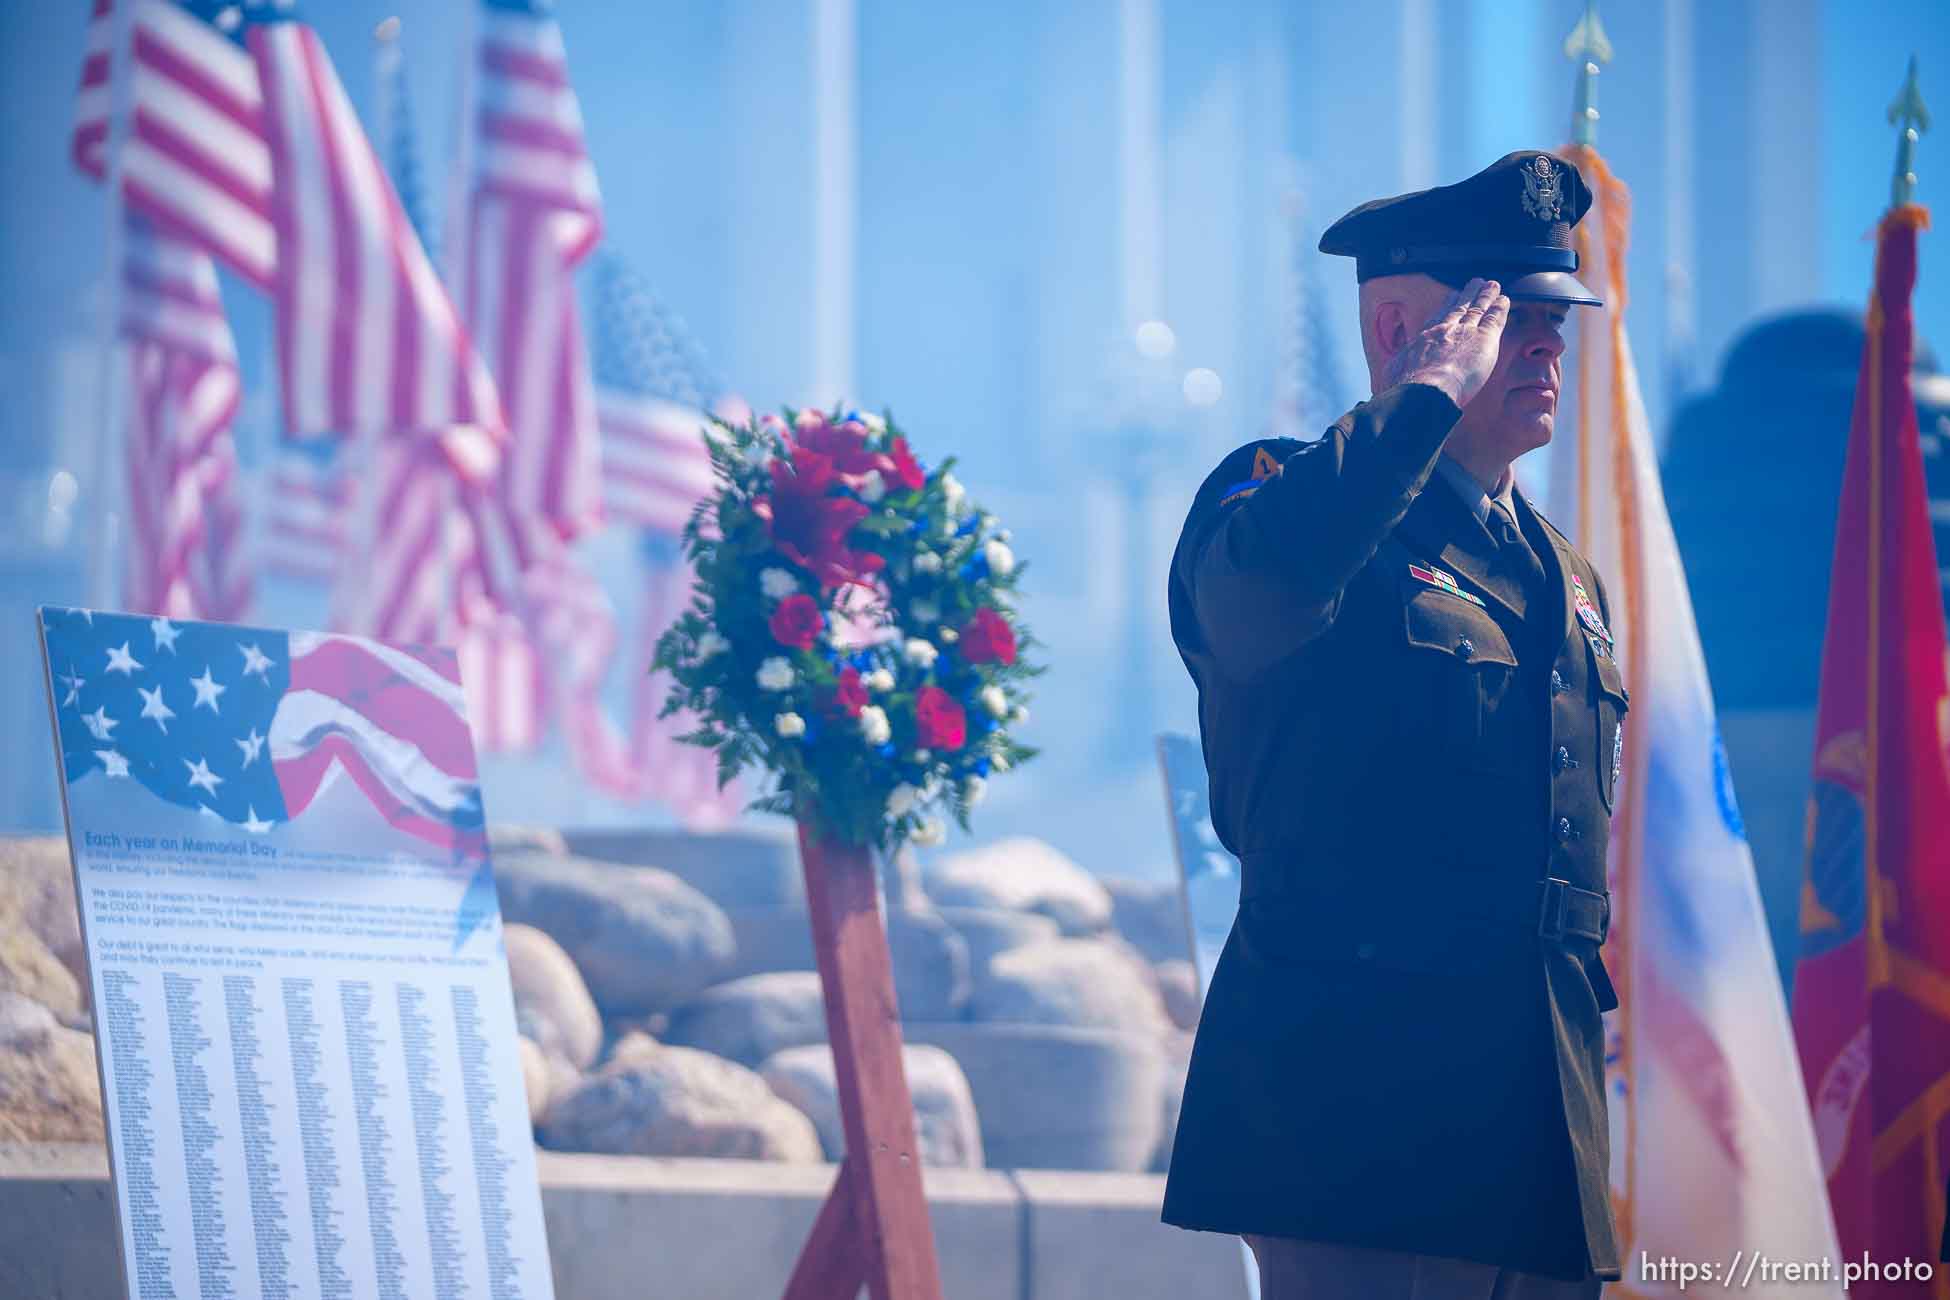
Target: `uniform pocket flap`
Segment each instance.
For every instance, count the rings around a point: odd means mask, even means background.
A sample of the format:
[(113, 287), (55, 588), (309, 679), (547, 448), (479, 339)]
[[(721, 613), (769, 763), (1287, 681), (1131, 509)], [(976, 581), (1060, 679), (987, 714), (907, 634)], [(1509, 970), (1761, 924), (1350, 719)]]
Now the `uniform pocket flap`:
[(1602, 650), (1595, 636), (1587, 636), (1593, 669), (1593, 678), (1602, 692), (1615, 700), (1622, 712), (1628, 707), (1629, 695), (1624, 685), (1621, 671), (1614, 654), (1608, 646)]
[(1518, 661), (1503, 631), (1491, 616), (1456, 595), (1418, 584), (1419, 589), (1408, 592), (1404, 612), (1406, 639), (1411, 645), (1440, 652), (1471, 663), (1492, 663), (1514, 667)]

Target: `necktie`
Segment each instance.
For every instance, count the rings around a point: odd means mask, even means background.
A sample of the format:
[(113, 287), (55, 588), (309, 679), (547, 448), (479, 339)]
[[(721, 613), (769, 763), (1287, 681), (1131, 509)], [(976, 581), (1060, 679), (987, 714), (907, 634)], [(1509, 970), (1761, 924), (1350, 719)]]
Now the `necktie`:
[(1547, 581), (1544, 568), (1513, 517), (1500, 501), (1492, 501), (1487, 524), (1497, 544), (1498, 562), (1520, 582), (1527, 596), (1534, 597), (1542, 591)]

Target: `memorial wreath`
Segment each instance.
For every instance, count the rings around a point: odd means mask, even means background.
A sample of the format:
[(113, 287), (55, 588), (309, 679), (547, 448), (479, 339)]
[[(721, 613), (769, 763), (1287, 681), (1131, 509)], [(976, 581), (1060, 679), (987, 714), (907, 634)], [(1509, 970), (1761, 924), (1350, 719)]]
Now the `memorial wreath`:
[(750, 765), (769, 771), (774, 782), (750, 808), (786, 814), (843, 843), (886, 850), (906, 841), (940, 843), (948, 815), (964, 828), (989, 779), (1034, 755), (1009, 732), (1027, 718), (1025, 682), (1042, 671), (1026, 657), (1037, 644), (1018, 618), (1013, 601), (1022, 570), (998, 521), (969, 498), (946, 460), (930, 471), (919, 462), (891, 418), (836, 408), (765, 415), (739, 426), (715, 420), (706, 434), (716, 484), (684, 528), (683, 546), (696, 574), (691, 605), (659, 639), (652, 670), (668, 670), (674, 679), (662, 715), (691, 711), (699, 724), (679, 739), (715, 750), (721, 787)]

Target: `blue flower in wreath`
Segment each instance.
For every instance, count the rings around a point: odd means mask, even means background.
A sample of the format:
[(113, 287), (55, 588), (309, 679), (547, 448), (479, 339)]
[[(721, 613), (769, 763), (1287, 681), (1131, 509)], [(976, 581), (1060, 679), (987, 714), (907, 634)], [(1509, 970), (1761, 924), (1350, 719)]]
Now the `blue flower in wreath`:
[(885, 759), (890, 759), (894, 757), (896, 752), (896, 746), (890, 741), (884, 743), (877, 747), (875, 751), (878, 756)]
[[(974, 774), (985, 778), (990, 775), (991, 767), (990, 760), (985, 757), (977, 760), (973, 767)], [(991, 729), (984, 727), (985, 730)]]

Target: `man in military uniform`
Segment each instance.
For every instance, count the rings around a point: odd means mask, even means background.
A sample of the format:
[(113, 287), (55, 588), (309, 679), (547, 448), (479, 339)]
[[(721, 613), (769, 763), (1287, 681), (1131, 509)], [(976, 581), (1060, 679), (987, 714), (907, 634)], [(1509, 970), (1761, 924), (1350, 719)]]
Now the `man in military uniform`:
[(1569, 234), (1591, 199), (1574, 166), (1535, 151), (1508, 156), (1465, 182), (1362, 205), (1324, 233), (1322, 252), (1355, 256), (1373, 394), (1314, 441), (1263, 439), (1232, 452), (1197, 492), (1171, 566), (1169, 593), (1173, 637), (1196, 684), (1215, 829), (1243, 865), (1241, 907), (1211, 983), (1190, 1066), (1162, 1215), (1171, 1224), (1245, 1235), (1258, 1260), (1264, 1297), (1594, 1297), (1621, 1264), (1609, 1203), (1602, 1014), (1617, 1002), (1598, 953), (1609, 924), (1606, 848), (1627, 704), (1598, 573), (1512, 484), (1510, 463), (1552, 437), (1568, 311), (1598, 302), (1578, 280)]

